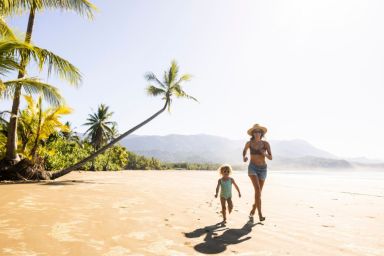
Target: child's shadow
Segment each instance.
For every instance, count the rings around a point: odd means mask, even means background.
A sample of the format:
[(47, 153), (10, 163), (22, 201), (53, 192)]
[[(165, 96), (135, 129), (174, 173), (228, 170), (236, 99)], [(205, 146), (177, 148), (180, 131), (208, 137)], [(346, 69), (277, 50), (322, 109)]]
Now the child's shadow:
[[(201, 228), (195, 230), (184, 235), (188, 238), (194, 238), (199, 237), (205, 234), (204, 242), (198, 244), (194, 246), (195, 250), (201, 253), (209, 254), (213, 254), (220, 253), (226, 250), (227, 246), (233, 244), (237, 244), (245, 241), (250, 239), (250, 236), (244, 237), (251, 232), (253, 227), (260, 223), (254, 223), (252, 218), (240, 229), (233, 229), (225, 228), (225, 225), (222, 223), (218, 223), (214, 225)], [(225, 230), (221, 235), (217, 235), (216, 231), (222, 231)]]

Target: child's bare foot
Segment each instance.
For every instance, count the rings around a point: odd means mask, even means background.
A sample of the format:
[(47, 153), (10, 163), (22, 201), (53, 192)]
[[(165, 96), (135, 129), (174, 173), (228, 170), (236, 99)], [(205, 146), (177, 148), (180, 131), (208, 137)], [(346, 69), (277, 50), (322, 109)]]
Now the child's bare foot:
[(228, 208), (229, 214), (232, 212), (233, 208), (234, 207), (230, 207)]
[(250, 212), (249, 216), (250, 215), (251, 218), (255, 213), (256, 207), (256, 204), (253, 204), (252, 209)]

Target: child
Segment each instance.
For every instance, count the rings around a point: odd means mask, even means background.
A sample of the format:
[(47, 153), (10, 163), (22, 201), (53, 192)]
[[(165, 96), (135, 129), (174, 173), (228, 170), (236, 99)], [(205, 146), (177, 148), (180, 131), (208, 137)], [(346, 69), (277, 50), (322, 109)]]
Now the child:
[(217, 198), (219, 190), (220, 187), (221, 189), (220, 198), (222, 209), (223, 221), (225, 224), (226, 220), (226, 201), (228, 205), (228, 210), (229, 214), (230, 214), (233, 208), (233, 204), (231, 199), (232, 195), (232, 184), (233, 184), (238, 192), (240, 198), (241, 194), (239, 188), (235, 182), (233, 178), (229, 177), (232, 171), (232, 169), (230, 165), (222, 165), (218, 170), (222, 176), (223, 177), (218, 180), (218, 184), (217, 184), (215, 197)]

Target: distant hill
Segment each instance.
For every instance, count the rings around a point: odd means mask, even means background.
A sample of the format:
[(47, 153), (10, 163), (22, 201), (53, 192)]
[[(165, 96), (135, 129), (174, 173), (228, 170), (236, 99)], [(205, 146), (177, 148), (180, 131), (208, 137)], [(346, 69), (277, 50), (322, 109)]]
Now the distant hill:
[[(167, 162), (215, 163), (227, 163), (244, 166), (242, 159), (242, 150), (247, 140), (233, 140), (222, 137), (202, 134), (194, 135), (180, 135), (174, 134), (165, 136), (133, 136), (123, 139), (120, 144), (126, 147), (128, 150), (144, 156), (154, 157)], [(303, 140), (273, 140), (268, 142), (270, 142), (274, 157), (273, 161), (269, 162), (270, 167), (278, 169), (283, 168), (288, 169), (319, 168), (352, 168), (360, 163), (340, 159), (328, 152), (317, 148)], [(364, 166), (370, 166), (370, 165), (364, 162)], [(374, 166), (381, 166), (378, 162)]]

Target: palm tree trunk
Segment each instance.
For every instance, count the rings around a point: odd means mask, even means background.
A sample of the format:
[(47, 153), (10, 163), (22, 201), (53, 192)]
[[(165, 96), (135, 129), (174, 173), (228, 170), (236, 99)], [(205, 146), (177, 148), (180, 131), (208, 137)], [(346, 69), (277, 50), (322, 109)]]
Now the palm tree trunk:
[(31, 151), (31, 154), (33, 161), (36, 159), (36, 154), (38, 147), (39, 140), (41, 131), (42, 115), (42, 98), (39, 98), (39, 114), (38, 125), (36, 133), (36, 137), (34, 143), (34, 145)]
[[(18, 114), (20, 103), (21, 89), (22, 89), (21, 85), (18, 85), (15, 90), (15, 94), (13, 98), (12, 111), (9, 123), (8, 133), (7, 140), (6, 154), (5, 159), (14, 163), (21, 161), (17, 153), (17, 130)], [(30, 11), (28, 22), (27, 31), (25, 39), (25, 43), (30, 43), (32, 34), (35, 15), (35, 7), (33, 6)], [(18, 76), (19, 79), (24, 77), (25, 69), (27, 60), (22, 55), (21, 62), (21, 68), (19, 69)]]
[(51, 179), (55, 179), (65, 175), (78, 168), (87, 162), (93, 159), (100, 154), (104, 152), (115, 144), (119, 141), (133, 132), (146, 124), (152, 120), (164, 111), (167, 107), (169, 103), (169, 98), (168, 98), (163, 108), (141, 123), (132, 128), (118, 137), (113, 140), (103, 147), (86, 158), (71, 166), (63, 170), (51, 174)]

